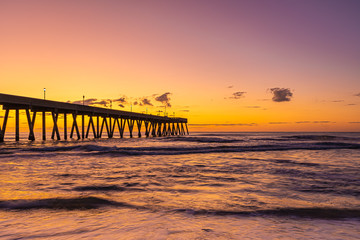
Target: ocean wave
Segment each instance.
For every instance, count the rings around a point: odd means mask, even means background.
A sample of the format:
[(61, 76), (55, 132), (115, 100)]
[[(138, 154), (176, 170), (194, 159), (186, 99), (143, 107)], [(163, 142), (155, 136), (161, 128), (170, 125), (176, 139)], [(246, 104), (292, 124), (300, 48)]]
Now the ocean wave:
[(84, 154), (101, 155), (105, 154), (118, 155), (128, 155), (132, 156), (137, 155), (173, 155), (190, 154), (213, 153), (243, 152), (281, 151), (298, 150), (320, 150), (343, 149), (360, 149), (360, 144), (339, 142), (318, 142), (314, 143), (293, 143), (281, 144), (249, 145), (245, 146), (233, 145), (205, 146), (175, 147), (111, 147), (88, 144), (86, 145), (79, 145), (68, 147), (50, 147), (36, 148), (22, 149), (22, 151), (39, 152), (55, 152), (59, 151), (72, 152), (80, 154)]
[(320, 141), (318, 142), (327, 141), (360, 141), (360, 138), (354, 137), (337, 136), (331, 135), (315, 135), (317, 134), (311, 135), (306, 135), (302, 134), (304, 135), (293, 135), (287, 136), (269, 137), (265, 137), (255, 138), (255, 140), (272, 141), (278, 142), (295, 141)]
[(320, 207), (308, 208), (278, 208), (274, 209), (234, 211), (230, 210), (184, 209), (175, 209), (153, 208), (150, 206), (138, 206), (126, 203), (106, 199), (97, 197), (87, 196), (89, 197), (59, 198), (36, 199), (30, 200), (16, 200), (0, 201), (0, 210), (34, 210), (39, 209), (62, 210), (88, 210), (101, 208), (105, 207), (126, 208), (142, 210), (171, 212), (184, 213), (194, 215), (216, 215), (253, 216), (265, 216), (288, 217), (293, 217), (319, 219), (346, 219), (344, 218), (360, 219), (360, 209), (356, 208), (352, 209), (348, 208), (324, 208)]
[(94, 209), (107, 206), (138, 208), (135, 206), (124, 203), (109, 200), (101, 198), (89, 196), (89, 197), (60, 198), (37, 199), (31, 200), (16, 200), (0, 201), (0, 209), (28, 210), (31, 209), (56, 209), (73, 210), (77, 210)]
[(346, 137), (342, 136), (326, 135), (293, 135), (291, 136), (282, 136), (283, 139), (287, 139), (302, 140), (308, 140), (323, 141), (340, 140), (359, 140), (359, 138)]
[(160, 138), (158, 139), (164, 141), (179, 142), (177, 141), (184, 142), (189, 142), (208, 143), (229, 143), (244, 142), (244, 140), (240, 139), (228, 139), (216, 137), (192, 137), (186, 136), (188, 137), (168, 137)]
[(178, 212), (182, 212), (194, 215), (224, 215), (247, 216), (266, 216), (289, 217), (309, 218), (316, 219), (336, 219), (353, 218), (360, 219), (360, 209), (334, 208), (322, 208), (316, 207), (314, 208), (282, 208), (261, 210), (247, 211), (237, 211), (215, 210), (204, 210), (182, 209), (177, 209), (173, 211)]
[(99, 191), (103, 192), (110, 191), (145, 191), (144, 189), (131, 187), (123, 187), (116, 185), (91, 185), (87, 186), (78, 186), (74, 188), (73, 189), (73, 190), (78, 191)]

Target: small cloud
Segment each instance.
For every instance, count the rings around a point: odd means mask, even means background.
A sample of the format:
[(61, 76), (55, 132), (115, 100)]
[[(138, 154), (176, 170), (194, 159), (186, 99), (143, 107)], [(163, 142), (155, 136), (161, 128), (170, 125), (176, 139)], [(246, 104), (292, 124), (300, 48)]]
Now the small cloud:
[(122, 104), (118, 104), (119, 107), (124, 108), (126, 107)]
[(135, 106), (139, 104), (136, 100), (133, 104), (134, 106), (135, 104)]
[(126, 103), (127, 101), (126, 102), (126, 97), (120, 97), (122, 98), (114, 99), (113, 102), (115, 102)]
[(220, 124), (188, 124), (191, 126), (255, 126), (258, 124), (254, 123), (238, 123), (230, 124), (226, 123), (222, 123)]
[(271, 88), (270, 91), (271, 91), (273, 95), (272, 100), (275, 102), (283, 102), (290, 101), (293, 94), (290, 90), (289, 88)]
[(145, 106), (146, 105), (153, 106), (153, 105), (149, 99), (145, 98), (144, 98), (140, 101), (143, 103), (139, 105), (141, 106)]
[(253, 108), (254, 109), (261, 108), (261, 106), (245, 106), (245, 108)]
[(340, 102), (344, 102), (344, 100), (335, 100), (331, 102), (337, 102), (335, 103)]
[(350, 124), (360, 124), (360, 122), (347, 122)]
[(181, 112), (190, 112), (190, 110), (186, 109), (182, 109), (184, 110), (178, 110)]
[(92, 98), (90, 99), (81, 100), (73, 101), (67, 101), (67, 103), (77, 104), (81, 105), (85, 104), (83, 105), (92, 105), (96, 104), (94, 102), (98, 100), (96, 98)]
[(94, 102), (94, 104), (98, 105), (102, 105), (106, 107), (107, 107), (110, 101), (106, 100), (102, 100), (100, 101)]
[(269, 122), (269, 124), (289, 124), (289, 122)]
[(358, 104), (350, 103), (352, 104), (347, 104), (347, 106), (354, 106)]
[(228, 88), (233, 88), (235, 86), (232, 85), (230, 86), (226, 87)]
[(360, 93), (356, 93), (358, 94), (354, 94), (354, 96), (360, 97)]
[(234, 92), (230, 98), (231, 99), (239, 99), (243, 97), (245, 96), (243, 95), (247, 92), (235, 92), (235, 94)]
[(168, 92), (166, 93), (165, 93), (159, 96), (155, 97), (155, 100), (160, 102), (164, 104), (168, 107), (171, 107), (170, 100), (169, 94), (170, 96), (171, 94), (172, 93)]
[(334, 123), (336, 122), (326, 121), (314, 121), (312, 123), (319, 124), (323, 124), (326, 123), (324, 124), (330, 123)]
[(299, 121), (294, 123), (298, 124), (303, 124), (312, 123), (309, 121)]

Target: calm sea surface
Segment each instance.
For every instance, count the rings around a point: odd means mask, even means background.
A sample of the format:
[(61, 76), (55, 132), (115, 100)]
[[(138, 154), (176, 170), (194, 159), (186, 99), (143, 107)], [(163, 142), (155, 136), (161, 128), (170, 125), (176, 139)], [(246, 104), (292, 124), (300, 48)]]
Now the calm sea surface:
[(0, 239), (359, 239), (360, 233), (360, 133), (194, 133), (188, 136), (177, 137), (88, 140), (84, 141), (8, 142), (0, 144)]

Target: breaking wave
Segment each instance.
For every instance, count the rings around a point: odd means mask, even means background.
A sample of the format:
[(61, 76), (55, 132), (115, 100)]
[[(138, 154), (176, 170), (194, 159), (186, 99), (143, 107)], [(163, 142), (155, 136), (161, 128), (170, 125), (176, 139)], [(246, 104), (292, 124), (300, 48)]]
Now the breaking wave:
[[(58, 198), (39, 199), (31, 200), (18, 200), (0, 201), (0, 209), (5, 210), (29, 210), (40, 209), (63, 210), (84, 210), (95, 209), (103, 207), (117, 207), (155, 211), (150, 207), (135, 206), (131, 204), (109, 200), (102, 198), (94, 197), (90, 196), (90, 197)], [(308, 218), (329, 219), (360, 218), (360, 209), (322, 208), (279, 208), (273, 209), (247, 211), (210, 210), (178, 209), (169, 210), (163, 209), (156, 209), (161, 211), (185, 213), (195, 215), (226, 215), (249, 216), (265, 216), (292, 217)]]
[(188, 137), (171, 137), (159, 138), (159, 140), (177, 142), (181, 141), (182, 142), (188, 142), (207, 143), (231, 143), (244, 142), (244, 140), (240, 139), (227, 138), (213, 137), (192, 137), (186, 136)]
[(0, 209), (14, 209), (18, 210), (41, 209), (58, 209), (73, 210), (77, 210), (94, 209), (107, 206), (126, 207), (136, 207), (125, 203), (118, 202), (96, 197), (90, 197), (61, 198), (36, 199), (34, 200), (18, 200), (0, 201)]
[(200, 146), (165, 147), (109, 147), (90, 144), (84, 145), (52, 147), (34, 148), (22, 149), (22, 151), (29, 152), (71, 152), (81, 154), (86, 154), (88, 153), (94, 155), (110, 154), (115, 155), (169, 155), (193, 154), (206, 153), (217, 153), (240, 152), (278, 151), (301, 150), (320, 150), (343, 149), (360, 149), (360, 144), (355, 143), (335, 142), (316, 142), (314, 143), (298, 143), (276, 144), (250, 145), (243, 146), (235, 145)]
[(360, 219), (360, 209), (322, 208), (279, 208), (277, 209), (272, 209), (249, 211), (239, 211), (205, 210), (180, 209), (174, 210), (177, 212), (183, 212), (195, 215), (227, 215), (250, 216), (267, 216), (290, 217), (294, 217), (320, 219), (336, 219), (353, 218)]

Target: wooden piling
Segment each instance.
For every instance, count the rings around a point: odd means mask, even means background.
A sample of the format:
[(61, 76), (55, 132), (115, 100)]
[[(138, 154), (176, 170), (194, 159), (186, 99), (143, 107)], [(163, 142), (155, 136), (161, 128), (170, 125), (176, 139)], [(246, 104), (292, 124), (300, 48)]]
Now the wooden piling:
[(67, 113), (64, 113), (64, 140), (67, 140)]
[(15, 122), (16, 125), (15, 128), (16, 129), (15, 134), (15, 140), (18, 141), (19, 141), (19, 109), (17, 109), (19, 108), (15, 109), (16, 113), (15, 120), (16, 124)]
[(46, 113), (44, 110), (42, 113), (42, 140), (45, 141), (46, 139)]
[(85, 135), (85, 117), (83, 113), (82, 115), (82, 139), (84, 139)]
[(31, 119), (29, 109), (25, 109), (26, 113), (27, 119), (29, 130), (29, 135), (28, 140), (33, 140), (31, 141), (35, 140), (34, 131), (33, 132), (34, 124), (35, 120), (36, 112), (33, 113), (33, 120)]
[[(60, 140), (61, 139), (57, 123), (58, 115), (58, 113), (52, 112), (53, 124), (54, 122), (53, 130), (53, 134), (55, 131), (57, 138), (57, 140)], [(54, 136), (52, 136), (52, 139), (54, 139)]]
[(6, 109), (4, 118), (3, 123), (2, 129), (0, 125), (0, 142), (3, 142), (4, 140), (6, 128), (8, 118), (9, 114), (9, 109)]

